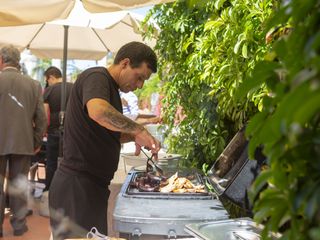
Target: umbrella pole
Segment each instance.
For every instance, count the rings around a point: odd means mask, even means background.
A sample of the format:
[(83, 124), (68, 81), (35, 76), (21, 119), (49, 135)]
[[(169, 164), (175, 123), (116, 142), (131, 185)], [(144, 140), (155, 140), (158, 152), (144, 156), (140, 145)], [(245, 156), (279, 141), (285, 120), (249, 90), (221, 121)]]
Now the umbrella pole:
[(60, 130), (60, 134), (59, 153), (59, 157), (62, 158), (63, 156), (63, 138), (64, 124), (66, 105), (66, 81), (67, 63), (67, 59), (68, 39), (68, 30), (69, 26), (65, 25), (64, 26), (64, 37), (63, 56), (63, 64), (62, 75), (61, 94), (61, 108), (59, 116)]

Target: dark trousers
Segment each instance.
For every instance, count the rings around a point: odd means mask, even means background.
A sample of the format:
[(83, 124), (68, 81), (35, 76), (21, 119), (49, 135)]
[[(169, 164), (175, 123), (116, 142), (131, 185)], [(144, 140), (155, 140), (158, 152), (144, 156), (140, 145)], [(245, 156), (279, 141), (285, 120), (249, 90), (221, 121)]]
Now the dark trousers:
[(60, 240), (68, 238), (84, 238), (91, 229), (92, 227), (96, 227), (100, 233), (107, 235), (107, 211), (109, 192), (107, 185), (104, 187), (97, 183), (90, 177), (80, 174), (67, 172), (59, 167), (55, 174), (50, 187), (49, 196), (50, 223), (54, 240)]
[(44, 190), (44, 191), (48, 190), (51, 184), (52, 179), (57, 168), (58, 163), (59, 149), (59, 140), (60, 138), (58, 133), (56, 134), (48, 134), (47, 140), (46, 151), (46, 159), (47, 157), (46, 164), (46, 180), (45, 182), (46, 186)]
[(23, 155), (19, 155), (9, 154), (11, 155), (0, 156), (0, 220), (0, 226), (3, 226), (4, 216), (5, 202), (6, 196), (4, 190), (4, 180), (6, 175), (7, 163), (8, 165), (8, 183), (9, 205), (11, 214), (10, 221), (12, 226), (14, 230), (19, 230), (25, 226), (26, 222), (27, 205), (28, 193), (28, 180), (27, 178), (30, 166), (32, 156)]

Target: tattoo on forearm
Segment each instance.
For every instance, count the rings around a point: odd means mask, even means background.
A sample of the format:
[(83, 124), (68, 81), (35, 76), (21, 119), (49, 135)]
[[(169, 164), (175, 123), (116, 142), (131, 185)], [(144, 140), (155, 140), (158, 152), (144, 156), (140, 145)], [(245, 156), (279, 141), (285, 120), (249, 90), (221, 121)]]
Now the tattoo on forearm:
[(122, 143), (126, 143), (132, 141), (134, 141), (135, 138), (134, 137), (132, 134), (122, 133), (121, 132), (120, 142)]
[(120, 113), (112, 109), (108, 109), (104, 111), (104, 116), (103, 120), (107, 123), (110, 124), (116, 128), (121, 129), (125, 132), (130, 133), (139, 130), (143, 130), (143, 127), (137, 124), (133, 121), (125, 117)]

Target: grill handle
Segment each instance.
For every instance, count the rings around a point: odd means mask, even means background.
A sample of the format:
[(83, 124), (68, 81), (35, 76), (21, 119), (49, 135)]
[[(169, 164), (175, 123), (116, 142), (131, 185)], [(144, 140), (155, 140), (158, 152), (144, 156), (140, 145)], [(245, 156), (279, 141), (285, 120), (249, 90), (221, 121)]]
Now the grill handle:
[(177, 239), (177, 235), (175, 230), (171, 229), (168, 231), (168, 239)]

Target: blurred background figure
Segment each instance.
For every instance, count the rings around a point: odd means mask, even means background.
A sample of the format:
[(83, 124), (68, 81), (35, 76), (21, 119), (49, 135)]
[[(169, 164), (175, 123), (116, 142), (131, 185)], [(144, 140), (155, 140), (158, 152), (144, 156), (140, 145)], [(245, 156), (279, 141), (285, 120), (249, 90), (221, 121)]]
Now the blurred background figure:
[(13, 236), (22, 236), (28, 229), (26, 222), (26, 216), (28, 212), (27, 206), (28, 186), (28, 174), (31, 162), (32, 156), (36, 153), (40, 151), (43, 136), (46, 126), (46, 118), (40, 84), (36, 81), (25, 75), (21, 74), (19, 65), (20, 57), (20, 52), (14, 47), (10, 45), (1, 48), (0, 53), (0, 131), (0, 223), (0, 237), (3, 235), (2, 228), (4, 217), (5, 204), (4, 182), (7, 166), (9, 174), (8, 180), (9, 204), (11, 214), (10, 218), (10, 222), (13, 228)]
[(176, 126), (180, 124), (180, 122), (184, 120), (186, 116), (186, 114), (185, 114), (182, 106), (180, 105), (178, 105), (175, 115), (174, 122), (174, 126)]
[[(46, 176), (45, 187), (44, 191), (47, 191), (49, 188), (54, 174), (57, 168), (59, 152), (60, 140), (60, 129), (59, 114), (61, 110), (61, 99), (62, 75), (61, 71), (57, 67), (51, 66), (44, 73), (45, 78), (48, 86), (45, 90), (43, 96), (44, 100), (44, 104), (45, 110), (49, 120), (48, 123), (47, 134), (46, 155), (47, 159), (46, 164)], [(67, 102), (73, 85), (72, 83), (66, 82), (66, 102)]]
[(159, 103), (159, 96), (160, 96), (158, 92), (153, 92), (155, 93), (152, 93), (150, 98), (151, 112), (155, 114), (157, 111), (157, 106)]
[(122, 100), (123, 115), (140, 124), (146, 125), (147, 124), (152, 124), (159, 123), (161, 118), (151, 113), (151, 111), (150, 110), (148, 114), (144, 113), (140, 113), (138, 102), (138, 97), (134, 94), (136, 93), (130, 92), (126, 93), (120, 92), (121, 102)]
[(122, 101), (123, 115), (124, 115), (132, 120), (136, 120), (139, 114), (138, 99), (138, 97), (132, 92), (125, 93), (120, 91), (121, 103)]
[(143, 99), (140, 99), (139, 102), (139, 114), (152, 114), (151, 110), (150, 109), (150, 104), (147, 98)]

